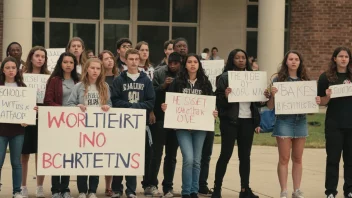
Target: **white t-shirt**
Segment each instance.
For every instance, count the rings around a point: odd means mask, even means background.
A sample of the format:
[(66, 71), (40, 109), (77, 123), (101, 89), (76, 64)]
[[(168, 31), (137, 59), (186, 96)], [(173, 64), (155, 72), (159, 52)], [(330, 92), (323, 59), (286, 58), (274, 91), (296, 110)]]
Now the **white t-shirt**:
[(252, 118), (252, 114), (250, 109), (251, 103), (252, 102), (239, 102), (239, 116), (237, 117), (242, 118)]
[(153, 80), (154, 74), (154, 69), (151, 65), (146, 71), (144, 68), (145, 67), (138, 67), (139, 71), (146, 73), (150, 80)]
[(91, 84), (88, 88), (88, 92), (85, 98), (85, 105), (89, 106), (100, 107), (100, 102), (99, 93), (95, 84)]
[(76, 70), (78, 74), (81, 74), (82, 72), (82, 66), (81, 65), (77, 65)]
[(128, 71), (127, 73), (127, 76), (133, 80), (134, 81), (136, 81), (140, 75), (140, 73), (132, 74), (131, 75)]
[(12, 87), (18, 87), (17, 83), (16, 82), (10, 83), (5, 82), (5, 86)]

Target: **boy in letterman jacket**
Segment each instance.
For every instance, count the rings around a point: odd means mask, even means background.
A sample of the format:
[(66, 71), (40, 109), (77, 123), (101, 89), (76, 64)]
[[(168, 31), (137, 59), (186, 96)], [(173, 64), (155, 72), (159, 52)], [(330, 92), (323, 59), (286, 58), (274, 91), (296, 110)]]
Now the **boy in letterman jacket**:
[[(151, 81), (148, 77), (144, 72), (139, 72), (138, 68), (139, 64), (140, 58), (138, 50), (134, 49), (129, 49), (126, 53), (125, 57), (127, 66), (127, 71), (124, 71), (114, 80), (112, 88), (111, 97), (113, 107), (123, 108), (147, 109), (146, 115), (148, 116), (154, 107), (155, 99), (155, 94), (153, 86)], [(126, 189), (125, 193), (128, 198), (132, 198), (136, 197), (136, 176), (125, 176), (126, 180)], [(123, 193), (123, 188), (122, 184), (123, 176), (113, 176), (112, 189), (114, 193), (112, 197), (120, 197)], [(150, 152), (151, 138), (151, 134), (146, 135), (146, 151), (145, 149), (146, 162), (151, 161), (148, 159)], [(147, 124), (148, 117), (145, 122)], [(146, 165), (145, 168), (149, 168)]]

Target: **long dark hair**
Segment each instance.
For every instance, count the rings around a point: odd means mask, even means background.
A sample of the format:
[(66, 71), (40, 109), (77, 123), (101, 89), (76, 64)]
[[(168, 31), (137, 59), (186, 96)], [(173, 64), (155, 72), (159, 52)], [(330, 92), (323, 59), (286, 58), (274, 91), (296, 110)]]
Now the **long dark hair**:
[(277, 74), (278, 82), (286, 82), (289, 76), (288, 67), (286, 63), (287, 63), (288, 56), (291, 54), (296, 54), (299, 58), (300, 62), (299, 66), (297, 70), (297, 77), (302, 80), (307, 81), (311, 80), (310, 79), (307, 73), (306, 67), (302, 56), (299, 52), (294, 50), (289, 50), (285, 55), (281, 63), (281, 65)]
[(212, 93), (212, 87), (207, 75), (206, 75), (202, 66), (202, 64), (198, 55), (194, 54), (188, 54), (185, 58), (183, 62), (182, 66), (179, 73), (176, 78), (176, 81), (178, 92), (182, 92), (183, 89), (187, 87), (188, 82), (189, 78), (188, 70), (186, 68), (187, 61), (190, 57), (194, 57), (197, 59), (199, 66), (196, 76), (197, 80), (196, 83), (199, 83), (202, 91), (202, 95), (211, 95)]
[(250, 65), (246, 51), (245, 51), (241, 49), (234, 49), (229, 53), (227, 61), (223, 72), (232, 71), (238, 71), (241, 69), (237, 67), (234, 62), (234, 59), (237, 53), (240, 52), (244, 53), (246, 58), (246, 68), (244, 68), (248, 71), (253, 71)]
[(45, 61), (42, 66), (40, 72), (40, 74), (50, 74), (49, 69), (48, 71), (47, 60), (48, 58), (46, 49), (44, 47), (40, 46), (34, 46), (30, 51), (27, 57), (26, 64), (24, 69), (24, 73), (32, 73), (33, 71), (33, 66), (32, 61), (31, 61), (35, 52), (39, 50), (44, 52), (45, 54)]
[(6, 77), (3, 71), (4, 69), (5, 64), (8, 62), (14, 62), (16, 65), (16, 69), (17, 69), (15, 77), (15, 81), (19, 87), (26, 87), (26, 86), (23, 80), (23, 77), (19, 69), (19, 65), (15, 58), (9, 56), (4, 59), (1, 64), (0, 77), (0, 84), (4, 84), (6, 80)]
[(337, 74), (337, 65), (335, 61), (335, 59), (340, 52), (342, 51), (346, 51), (349, 57), (349, 62), (347, 66), (348, 79), (351, 80), (352, 80), (351, 64), (352, 62), (351, 52), (349, 48), (345, 47), (337, 47), (334, 51), (331, 58), (330, 62), (327, 69), (326, 74), (327, 77), (330, 82), (334, 82), (338, 79)]
[(53, 71), (47, 82), (49, 83), (52, 78), (55, 77), (61, 77), (59, 78), (64, 79), (64, 72), (62, 68), (62, 64), (64, 57), (68, 56), (72, 58), (73, 58), (74, 64), (74, 68), (71, 72), (71, 77), (74, 82), (78, 82), (79, 81), (79, 77), (77, 72), (76, 69), (78, 63), (76, 58), (72, 53), (68, 52), (65, 52), (61, 54)]

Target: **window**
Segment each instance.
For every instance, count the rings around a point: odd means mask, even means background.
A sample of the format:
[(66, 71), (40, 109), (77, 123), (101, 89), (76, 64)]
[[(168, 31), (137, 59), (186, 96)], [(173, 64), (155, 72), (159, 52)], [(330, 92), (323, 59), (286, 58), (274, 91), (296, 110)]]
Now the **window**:
[(33, 22), (32, 35), (32, 45), (35, 46), (44, 46), (45, 44), (45, 34), (44, 36), (45, 28), (45, 23), (43, 22)]
[(40, 17), (44, 18), (45, 16), (45, 0), (33, 0), (33, 8), (32, 6), (33, 17)]
[(100, 7), (100, 1), (98, 0), (50, 0), (50, 17), (53, 18), (65, 18), (84, 19), (99, 19)]
[(73, 37), (80, 37), (84, 42), (85, 46), (85, 50), (93, 50), (93, 52), (95, 52), (96, 43), (96, 25), (94, 24), (73, 24)]
[(138, 21), (153, 21), (168, 22), (169, 20), (170, 4), (170, 0), (147, 0), (149, 1), (144, 0), (140, 0), (139, 2), (138, 0)]
[(104, 3), (104, 18), (106, 19), (125, 20), (130, 20), (130, 0), (109, 0), (105, 0)]
[(65, 48), (70, 38), (70, 24), (68, 23), (61, 23), (51, 22), (50, 25), (50, 48)]
[(197, 23), (198, 21), (198, 0), (173, 0), (172, 13), (173, 18), (173, 22), (182, 22)]
[(247, 38), (246, 45), (246, 49), (248, 56), (258, 57), (257, 56), (257, 51), (258, 35), (258, 31), (247, 31)]
[(247, 8), (247, 28), (258, 28), (258, 5), (248, 5)]
[(104, 49), (109, 50), (114, 54), (116, 55), (116, 41), (120, 39), (121, 38), (128, 38), (129, 36), (129, 25), (108, 24), (104, 24)]
[(173, 27), (172, 30), (172, 35), (174, 39), (179, 38), (177, 37), (182, 37), (186, 39), (188, 43), (188, 52), (191, 53), (196, 53), (196, 48), (197, 32), (197, 28), (195, 27)]

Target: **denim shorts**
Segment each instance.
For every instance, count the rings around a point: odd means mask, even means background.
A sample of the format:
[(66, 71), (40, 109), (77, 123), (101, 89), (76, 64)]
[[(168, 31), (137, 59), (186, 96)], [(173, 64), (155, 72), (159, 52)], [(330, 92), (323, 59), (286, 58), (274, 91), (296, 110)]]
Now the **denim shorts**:
[(307, 124), (306, 115), (304, 114), (295, 114), (293, 115), (277, 115), (276, 117), (276, 121), (272, 136), (274, 137), (291, 138), (303, 138), (308, 136), (308, 128)]

